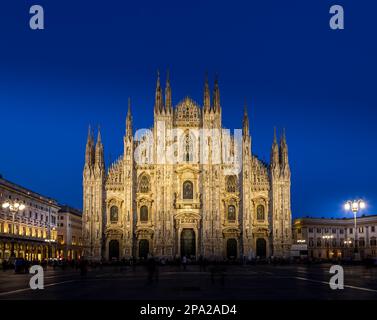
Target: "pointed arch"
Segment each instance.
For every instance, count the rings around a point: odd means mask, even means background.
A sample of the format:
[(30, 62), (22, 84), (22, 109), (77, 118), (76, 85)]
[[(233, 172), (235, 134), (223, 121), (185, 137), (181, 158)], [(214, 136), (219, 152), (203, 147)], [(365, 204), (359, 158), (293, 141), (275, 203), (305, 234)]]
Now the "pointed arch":
[(150, 179), (148, 175), (144, 174), (142, 174), (139, 178), (138, 188), (140, 193), (146, 193), (150, 192), (151, 188), (150, 187)]
[(236, 182), (237, 180), (235, 176), (233, 175), (229, 176), (227, 176), (226, 181), (226, 188), (227, 192), (233, 193), (236, 192)]
[(194, 159), (194, 147), (193, 138), (188, 131), (186, 133), (185, 131), (183, 142), (183, 162), (192, 162)]

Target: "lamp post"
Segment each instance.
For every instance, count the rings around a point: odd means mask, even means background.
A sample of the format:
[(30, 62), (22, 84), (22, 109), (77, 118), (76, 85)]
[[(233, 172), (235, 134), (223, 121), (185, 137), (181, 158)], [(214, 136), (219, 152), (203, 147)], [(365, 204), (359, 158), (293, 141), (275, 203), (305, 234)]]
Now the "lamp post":
[(23, 204), (16, 201), (14, 202), (8, 201), (6, 201), (2, 203), (2, 208), (5, 209), (9, 210), (10, 213), (11, 211), (12, 217), (12, 228), (11, 232), (12, 232), (11, 252), (10, 258), (11, 257), (12, 259), (15, 255), (14, 251), (15, 231), (15, 216), (18, 212), (22, 212), (25, 208), (26, 206)]
[(354, 256), (355, 260), (360, 260), (360, 256), (358, 248), (358, 239), (357, 220), (357, 214), (360, 210), (365, 208), (366, 206), (365, 202), (363, 200), (359, 199), (360, 200), (350, 200), (345, 203), (344, 207), (346, 211), (352, 211), (352, 212), (354, 216), (354, 221), (355, 237)]
[(344, 240), (344, 244), (346, 248), (347, 256), (351, 253), (350, 252), (349, 248), (352, 243), (352, 240), (347, 239), (349, 240)]

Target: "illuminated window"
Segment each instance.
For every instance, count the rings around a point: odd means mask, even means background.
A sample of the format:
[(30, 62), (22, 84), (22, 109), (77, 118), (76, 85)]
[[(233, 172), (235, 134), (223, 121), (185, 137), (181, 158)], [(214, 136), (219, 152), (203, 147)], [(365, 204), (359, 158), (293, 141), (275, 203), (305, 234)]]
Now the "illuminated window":
[(148, 193), (150, 191), (149, 178), (145, 175), (144, 175), (140, 178), (139, 187), (139, 192), (144, 193)]
[(257, 208), (257, 220), (264, 220), (265, 218), (265, 210), (263, 205), (258, 205)]
[(147, 222), (148, 220), (148, 210), (147, 206), (142, 206), (140, 209), (140, 221), (143, 222)]
[(228, 220), (231, 221), (235, 221), (236, 219), (236, 215), (235, 206), (231, 205), (229, 205), (228, 208)]
[(183, 184), (183, 199), (193, 199), (193, 183), (190, 181), (185, 181)]
[(117, 223), (118, 221), (118, 207), (116, 206), (112, 206), (110, 209), (110, 219), (111, 223)]
[(192, 162), (193, 160), (193, 143), (192, 138), (189, 133), (187, 133), (184, 138), (184, 161), (188, 162)]
[(228, 176), (226, 182), (227, 192), (232, 192), (230, 193), (236, 192), (236, 177), (234, 176)]

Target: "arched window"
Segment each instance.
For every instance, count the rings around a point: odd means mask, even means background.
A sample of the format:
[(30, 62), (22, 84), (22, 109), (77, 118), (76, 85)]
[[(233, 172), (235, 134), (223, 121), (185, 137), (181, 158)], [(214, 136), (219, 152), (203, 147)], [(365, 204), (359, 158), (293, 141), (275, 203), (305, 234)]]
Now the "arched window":
[(228, 221), (235, 221), (236, 219), (236, 215), (235, 206), (231, 205), (229, 205), (228, 208)]
[(147, 206), (142, 206), (140, 209), (140, 221), (143, 222), (147, 222), (148, 220), (148, 210)]
[(193, 160), (193, 143), (192, 138), (189, 133), (186, 133), (184, 137), (184, 148), (183, 152), (184, 156), (184, 162), (192, 162)]
[(144, 193), (148, 193), (150, 190), (149, 180), (148, 176), (144, 175), (140, 178), (139, 187), (139, 192)]
[(258, 205), (257, 208), (257, 220), (265, 220), (265, 210), (263, 205)]
[(118, 207), (116, 206), (112, 206), (110, 209), (110, 222), (113, 223), (117, 223), (118, 221)]
[(226, 186), (227, 192), (236, 192), (236, 177), (234, 176), (228, 176), (226, 182)]
[(190, 181), (185, 181), (183, 184), (183, 199), (193, 199), (193, 183)]

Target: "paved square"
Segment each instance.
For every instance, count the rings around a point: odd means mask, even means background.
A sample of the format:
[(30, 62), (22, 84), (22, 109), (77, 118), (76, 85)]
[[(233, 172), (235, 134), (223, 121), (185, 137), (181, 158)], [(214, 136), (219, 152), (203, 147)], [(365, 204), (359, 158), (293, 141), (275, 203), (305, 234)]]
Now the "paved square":
[(330, 264), (308, 266), (300, 265), (274, 266), (270, 265), (244, 266), (226, 266), (221, 273), (216, 272), (213, 278), (209, 267), (204, 271), (200, 271), (197, 265), (189, 265), (186, 270), (176, 266), (159, 266), (158, 277), (154, 277), (152, 284), (148, 280), (148, 271), (142, 266), (121, 268), (117, 267), (106, 267), (89, 270), (88, 274), (83, 278), (78, 271), (73, 269), (57, 270), (48, 269), (45, 273), (45, 290), (30, 290), (29, 285), (30, 274), (16, 274), (12, 271), (0, 272), (0, 299), (51, 299), (55, 300), (74, 299), (123, 299), (127, 300), (154, 299), (178, 300), (191, 299), (211, 299), (215, 300), (228, 299), (256, 300), (261, 299), (322, 299), (326, 300), (359, 299), (377, 299), (377, 268), (368, 268), (361, 266), (344, 266), (344, 282), (345, 288), (341, 290), (332, 290), (329, 285), (329, 281), (332, 276), (329, 272)]

